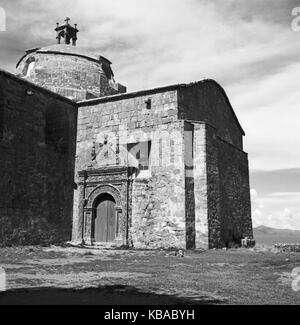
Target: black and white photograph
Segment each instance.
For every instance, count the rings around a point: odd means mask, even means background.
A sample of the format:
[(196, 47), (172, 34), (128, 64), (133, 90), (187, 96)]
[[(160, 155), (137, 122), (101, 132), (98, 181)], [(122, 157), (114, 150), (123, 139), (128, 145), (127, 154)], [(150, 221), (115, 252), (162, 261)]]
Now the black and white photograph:
[(0, 306), (91, 305), (101, 306), (98, 321), (117, 320), (132, 323), (149, 320), (200, 320), (199, 306), (248, 305), (300, 305), (300, 0), (84, 0), (0, 0)]

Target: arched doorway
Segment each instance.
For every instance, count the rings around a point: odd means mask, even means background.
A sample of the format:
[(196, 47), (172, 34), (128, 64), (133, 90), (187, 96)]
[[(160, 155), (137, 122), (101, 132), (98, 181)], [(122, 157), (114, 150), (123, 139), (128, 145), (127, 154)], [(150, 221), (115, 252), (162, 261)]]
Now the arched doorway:
[(116, 236), (116, 231), (117, 227), (116, 220), (116, 208), (115, 210), (116, 203), (113, 197), (109, 194), (101, 194), (96, 201), (94, 209), (93, 227), (92, 232), (94, 242), (98, 242), (100, 243), (107, 242), (111, 242), (115, 240)]

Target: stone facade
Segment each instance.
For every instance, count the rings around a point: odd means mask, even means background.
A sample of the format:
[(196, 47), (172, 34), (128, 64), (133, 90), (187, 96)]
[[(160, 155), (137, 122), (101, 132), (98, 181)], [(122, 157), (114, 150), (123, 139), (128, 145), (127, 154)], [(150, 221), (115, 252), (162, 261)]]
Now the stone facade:
[(0, 245), (35, 244), (60, 242), (70, 240), (71, 236), (72, 219), (74, 160), (76, 141), (77, 109), (76, 104), (67, 99), (6, 72), (0, 70), (0, 210)]
[(64, 44), (59, 44), (38, 49), (28, 50), (23, 58), (17, 63), (17, 76), (28, 79), (38, 85), (46, 88), (75, 101), (117, 94), (126, 92), (126, 88), (114, 81), (114, 76), (111, 67), (111, 62), (102, 56), (95, 56), (78, 47)]
[[(7, 151), (5, 158), (0, 161), (7, 168), (9, 179), (0, 189), (12, 187), (5, 204), (0, 207), (4, 212), (0, 222), (8, 224), (2, 232), (4, 241), (13, 241), (12, 229), (24, 231), (29, 235), (35, 232), (48, 238), (67, 239), (70, 229), (71, 200), (73, 196), (73, 214), (72, 243), (92, 245), (107, 242), (111, 244), (145, 249), (170, 248), (194, 249), (204, 248), (220, 248), (241, 242), (244, 237), (253, 238), (252, 228), (247, 154), (243, 150), (243, 130), (222, 87), (212, 80), (205, 80), (189, 84), (182, 84), (130, 93), (126, 93), (126, 88), (115, 82), (110, 61), (101, 56), (95, 56), (76, 46), (78, 25), (70, 26), (68, 17), (62, 26), (57, 25), (57, 45), (27, 51), (17, 65), (17, 75), (23, 79), (3, 77), (4, 94), (0, 99), (0, 146)], [(31, 186), (21, 175), (21, 166), (17, 181), (12, 173), (13, 159), (20, 165), (20, 158), (15, 158), (18, 152), (25, 157), (24, 167)], [(23, 128), (29, 129), (23, 148), (13, 134)], [(26, 97), (22, 91), (29, 85), (26, 80), (47, 89), (42, 92), (41, 88), (35, 86), (34, 95)], [(7, 131), (6, 125), (15, 114), (17, 123), (11, 131)], [(65, 98), (74, 100), (78, 109), (77, 132), (74, 103)], [(34, 109), (29, 117), (27, 105), (33, 105)], [(19, 200), (25, 193), (29, 196), (26, 201)], [(41, 191), (41, 198), (36, 198), (37, 188)], [(25, 221), (20, 219), (25, 210), (27, 214)], [(17, 85), (14, 90), (11, 84), (13, 79)], [(76, 157), (73, 149), (76, 137)], [(3, 144), (13, 141), (5, 148)]]
[[(73, 241), (77, 243), (84, 242), (93, 243), (93, 221), (97, 212), (92, 203), (83, 207), (90, 199), (90, 193), (97, 189), (100, 194), (105, 192), (105, 188), (115, 187), (118, 196), (127, 202), (127, 208), (118, 209), (116, 213), (122, 222), (122, 236), (116, 239), (127, 245), (137, 248), (208, 248), (228, 246), (232, 243), (239, 243), (243, 237), (252, 237), (252, 228), (247, 154), (242, 151), (242, 138), (244, 134), (224, 91), (217, 83), (211, 80), (205, 80), (197, 83), (178, 85), (79, 102), (77, 144), (75, 171), (78, 188), (75, 192), (73, 223)], [(147, 142), (148, 151), (148, 164), (144, 162), (141, 146)], [(117, 171), (105, 178), (102, 174), (108, 169)], [(97, 175), (95, 182), (89, 183), (90, 174)], [(86, 175), (86, 191), (83, 191), (83, 175)], [(125, 174), (117, 172), (118, 168), (123, 169)]]

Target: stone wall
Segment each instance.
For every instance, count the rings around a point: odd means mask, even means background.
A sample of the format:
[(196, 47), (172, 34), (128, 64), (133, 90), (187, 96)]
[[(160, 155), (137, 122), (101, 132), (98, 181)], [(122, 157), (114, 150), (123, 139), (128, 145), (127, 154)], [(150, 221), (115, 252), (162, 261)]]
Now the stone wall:
[[(152, 138), (152, 151), (149, 178), (137, 178), (133, 183), (132, 208), (132, 234), (133, 246), (139, 248), (185, 248), (188, 241), (186, 229), (186, 201), (184, 163), (183, 155), (184, 149), (184, 125), (180, 122), (166, 124), (167, 129), (163, 130), (158, 126), (158, 130)], [(170, 156), (171, 142), (174, 141), (174, 152)]]
[(195, 212), (195, 189), (194, 160), (193, 152), (194, 142), (194, 127), (192, 124), (185, 122), (184, 125), (184, 149), (183, 153), (184, 157), (185, 177), (185, 218), (186, 240), (186, 248), (190, 249), (194, 249), (196, 246), (196, 237)]
[[(208, 240), (209, 248), (222, 248), (225, 246), (222, 240), (222, 219), (223, 215), (220, 201), (223, 194), (221, 191), (220, 186), (221, 179), (220, 178), (220, 169), (221, 165), (219, 160), (218, 149), (217, 130), (213, 127), (206, 124), (205, 128), (206, 130), (206, 162), (207, 184), (207, 212), (208, 234)], [(230, 219), (231, 215), (228, 216)]]
[[(126, 92), (126, 88), (113, 82), (112, 76), (107, 76), (100, 61), (77, 55), (68, 55), (61, 53), (51, 53), (37, 52), (31, 53), (24, 57), (19, 64), (17, 70), (17, 74), (39, 85), (68, 98), (76, 101), (93, 98), (117, 94), (118, 93)], [(65, 44), (60, 46), (64, 48)]]
[(0, 245), (53, 243), (70, 240), (71, 234), (71, 218), (73, 191), (74, 160), (77, 117), (77, 108), (72, 102), (46, 90), (25, 81), (0, 70)]
[(222, 242), (227, 245), (231, 242), (238, 243), (239, 245), (241, 239), (245, 237), (253, 238), (250, 195), (249, 184), (249, 178), (248, 159), (247, 154), (220, 139), (217, 140), (218, 149), (218, 161), (219, 167), (220, 189), (221, 194), (220, 201), (220, 207), (222, 222)]
[(194, 186), (195, 208), (195, 248), (208, 248), (208, 197), (207, 174), (207, 163), (206, 136), (206, 123), (193, 123), (194, 129), (194, 136), (193, 147), (194, 153), (193, 157), (194, 169)]
[[(242, 143), (243, 131), (239, 124), (226, 95), (222, 88), (212, 81), (204, 81), (190, 85), (179, 85), (87, 101), (79, 103), (79, 114), (76, 161), (76, 171), (85, 170), (91, 163), (91, 153), (98, 147), (103, 145), (105, 137), (115, 151), (119, 142), (121, 146), (130, 143), (151, 141), (150, 169), (139, 173), (133, 181), (128, 224), (129, 232), (128, 243), (138, 248), (176, 247), (181, 248), (221, 248), (236, 240), (246, 236), (251, 237), (252, 233), (249, 184), (247, 155), (242, 151)], [(76, 227), (79, 222), (76, 202), (74, 211), (73, 240), (80, 241)], [(78, 202), (78, 194), (75, 193), (75, 201)]]
[[(109, 140), (115, 146), (116, 136), (118, 135), (120, 139), (120, 145), (136, 141), (137, 139), (146, 141), (148, 137), (159, 129), (163, 131), (168, 129), (168, 124), (177, 121), (177, 91), (170, 91), (168, 92), (158, 93), (150, 95), (138, 96), (131, 97), (125, 95), (120, 98), (116, 97), (106, 98), (88, 101), (79, 103), (78, 118), (77, 148), (76, 155), (76, 170), (82, 170), (87, 167), (91, 159), (91, 152), (94, 142), (99, 143), (103, 143), (104, 135), (108, 135)], [(151, 98), (151, 109), (147, 108), (146, 102)]]
[(242, 238), (246, 237), (253, 238), (252, 226), (249, 183), (248, 164), (247, 154), (238, 148), (220, 138), (217, 134), (217, 131), (213, 127), (206, 125), (206, 144), (207, 166), (208, 219), (209, 241), (209, 248), (215, 247), (220, 248), (235, 244), (240, 245)]
[(223, 139), (241, 149), (243, 148), (243, 144), (242, 139), (244, 132), (240, 126), (235, 114), (227, 97), (223, 89), (213, 80), (205, 80), (201, 83), (197, 83), (179, 88), (178, 93), (178, 109), (179, 118), (195, 121), (203, 121), (217, 128), (217, 134)]
[[(120, 141), (120, 146), (141, 141), (151, 141), (150, 169), (137, 176), (133, 183), (132, 196), (132, 220), (128, 220), (131, 226), (129, 240), (135, 247), (144, 248), (171, 247), (185, 247), (185, 182), (183, 153), (184, 147), (183, 143), (184, 123), (177, 120), (177, 91), (166, 91), (159, 93), (155, 93), (131, 97), (126, 95), (119, 100), (115, 98), (107, 98), (81, 103), (79, 109), (76, 162), (76, 171), (86, 169), (90, 163), (94, 143), (103, 143), (106, 134), (114, 149), (118, 137)], [(73, 240), (79, 240), (76, 229), (78, 222), (78, 212), (75, 207), (74, 216)], [(77, 193), (75, 193), (75, 200), (77, 200)]]

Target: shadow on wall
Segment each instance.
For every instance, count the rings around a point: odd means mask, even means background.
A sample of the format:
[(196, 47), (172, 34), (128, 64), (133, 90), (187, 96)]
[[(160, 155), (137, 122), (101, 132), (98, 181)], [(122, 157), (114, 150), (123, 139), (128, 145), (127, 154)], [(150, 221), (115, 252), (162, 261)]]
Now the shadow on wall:
[(163, 295), (152, 293), (143, 292), (136, 288), (131, 286), (113, 285), (115, 286), (101, 286), (97, 288), (90, 288), (77, 290), (73, 289), (51, 288), (43, 288), (21, 289), (11, 290), (0, 293), (0, 305), (204, 305), (221, 304), (225, 302), (205, 296), (198, 296), (197, 298), (179, 297), (175, 295)]

